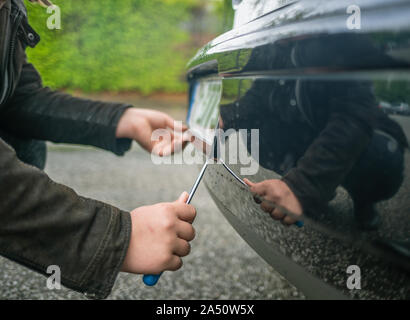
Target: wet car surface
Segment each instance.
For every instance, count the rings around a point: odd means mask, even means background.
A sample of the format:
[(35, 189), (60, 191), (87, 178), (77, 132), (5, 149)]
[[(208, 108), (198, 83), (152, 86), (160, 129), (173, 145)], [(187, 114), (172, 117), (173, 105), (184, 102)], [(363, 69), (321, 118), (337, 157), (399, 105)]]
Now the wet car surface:
[[(357, 29), (348, 29), (348, 1), (248, 1), (237, 2), (237, 17), (247, 17), (242, 13), (253, 8), (254, 20), (241, 22), (232, 30), (206, 45), (191, 61), (188, 76), (190, 84), (190, 107), (188, 122), (195, 136), (208, 144), (212, 144), (212, 130), (223, 129), (224, 133), (218, 143), (228, 146), (232, 141), (242, 146), (241, 152), (231, 152), (232, 148), (224, 148), (222, 158), (239, 177), (247, 177), (256, 182), (295, 176), (292, 180), (305, 209), (305, 228), (286, 227), (261, 210), (246, 187), (239, 183), (219, 164), (211, 166), (205, 179), (210, 194), (223, 214), (242, 237), (269, 263), (310, 298), (408, 299), (410, 283), (410, 204), (409, 157), (410, 117), (405, 114), (388, 115), (379, 108), (379, 101), (397, 101), (410, 102), (410, 4), (406, 1), (357, 1), (361, 12), (361, 26)], [(361, 271), (361, 290), (347, 289), (348, 266), (359, 266)], [(258, 144), (252, 143), (250, 131), (258, 129)], [(317, 206), (319, 197), (327, 205)], [(256, 161), (259, 168), (255, 171), (252, 167)]]

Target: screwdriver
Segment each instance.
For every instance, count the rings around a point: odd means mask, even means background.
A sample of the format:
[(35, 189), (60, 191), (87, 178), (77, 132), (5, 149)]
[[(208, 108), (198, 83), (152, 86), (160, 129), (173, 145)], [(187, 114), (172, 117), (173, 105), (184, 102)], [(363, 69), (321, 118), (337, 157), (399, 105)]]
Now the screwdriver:
[[(186, 203), (190, 204), (202, 180), (207, 168), (209, 164), (209, 160), (207, 160), (204, 165), (200, 172), (200, 173), (193, 186), (189, 195), (189, 197)], [(162, 274), (162, 273), (158, 275), (144, 275), (143, 277), (143, 281), (145, 285), (150, 286), (155, 286)]]
[[(213, 157), (208, 158), (205, 163), (200, 172), (192, 188), (188, 199), (186, 203), (190, 204), (203, 178), (207, 168), (209, 164), (211, 158), (215, 163), (219, 161), (221, 162), (223, 166), (234, 178), (248, 189), (249, 189), (249, 186), (229, 168), (226, 164), (218, 155), (218, 147), (217, 149), (218, 141), (215, 135), (213, 146)], [(143, 280), (144, 284), (148, 286), (155, 286), (162, 274), (157, 275), (144, 275)], [(303, 221), (298, 221), (294, 224), (299, 228), (301, 228), (305, 225)], [(256, 196), (261, 202), (263, 200)]]

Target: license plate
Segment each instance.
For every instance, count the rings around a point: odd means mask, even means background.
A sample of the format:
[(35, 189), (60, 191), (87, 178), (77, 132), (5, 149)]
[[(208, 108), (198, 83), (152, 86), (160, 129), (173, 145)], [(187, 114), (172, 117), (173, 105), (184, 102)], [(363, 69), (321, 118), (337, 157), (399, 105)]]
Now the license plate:
[(219, 109), (222, 93), (222, 80), (204, 80), (195, 83), (191, 92), (190, 103), (187, 119), (187, 123), (192, 134), (209, 144), (212, 144), (214, 139), (219, 117)]

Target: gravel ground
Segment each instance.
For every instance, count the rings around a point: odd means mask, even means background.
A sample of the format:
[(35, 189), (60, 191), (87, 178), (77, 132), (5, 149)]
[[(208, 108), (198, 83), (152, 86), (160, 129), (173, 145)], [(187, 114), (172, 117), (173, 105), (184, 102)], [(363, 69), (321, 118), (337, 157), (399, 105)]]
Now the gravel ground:
[[(176, 272), (165, 272), (156, 288), (147, 288), (142, 283), (141, 276), (120, 274), (109, 299), (273, 299), (303, 299), (303, 295), (279, 275), (265, 262), (240, 238), (218, 210), (209, 196), (203, 184), (199, 189), (192, 203), (199, 210), (195, 226), (198, 235), (192, 243), (192, 254), (185, 258), (183, 268)], [(79, 194), (107, 202), (127, 211), (142, 205), (171, 201), (177, 198), (182, 191), (189, 191), (198, 173), (198, 168), (179, 165), (154, 166), (149, 155), (136, 147), (124, 157), (119, 158), (109, 153), (89, 148), (58, 146), (51, 146), (46, 171), (55, 181), (63, 183), (75, 189)], [(85, 299), (82, 295), (66, 289), (50, 291), (46, 287), (46, 279), (40, 275), (0, 257), (0, 299)]]

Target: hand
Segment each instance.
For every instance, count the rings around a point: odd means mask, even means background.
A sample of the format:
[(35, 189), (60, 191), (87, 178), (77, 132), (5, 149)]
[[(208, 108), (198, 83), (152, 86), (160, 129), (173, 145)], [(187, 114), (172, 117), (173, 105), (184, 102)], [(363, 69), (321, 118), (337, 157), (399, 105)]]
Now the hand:
[(150, 206), (137, 208), (131, 213), (132, 225), (131, 239), (127, 253), (122, 268), (123, 272), (142, 274), (159, 274), (166, 270), (175, 271), (182, 267), (182, 261), (181, 257), (187, 256), (190, 252), (190, 246), (189, 241), (193, 240), (195, 236), (195, 231), (192, 225), (196, 215), (196, 211), (193, 206), (185, 204), (188, 198), (188, 194), (185, 191), (176, 202), (170, 203), (163, 203)]
[[(183, 134), (187, 131), (187, 127), (174, 121), (173, 118), (162, 112), (146, 109), (129, 108), (125, 111), (118, 124), (116, 135), (117, 138), (129, 138), (135, 140), (146, 150), (162, 157), (170, 155), (177, 151), (181, 151), (186, 144), (191, 139), (188, 134)], [(156, 141), (152, 139), (154, 131), (160, 129), (168, 130), (166, 138)]]
[[(250, 187), (251, 192), (263, 199), (261, 206), (262, 210), (269, 213), (274, 220), (281, 220), (286, 225), (292, 225), (298, 221), (298, 217), (302, 216), (303, 211), (301, 204), (287, 184), (280, 180), (275, 179), (273, 180), (268, 180), (258, 183), (254, 183), (245, 178), (244, 180)], [(286, 215), (283, 211), (289, 211), (293, 215)]]

